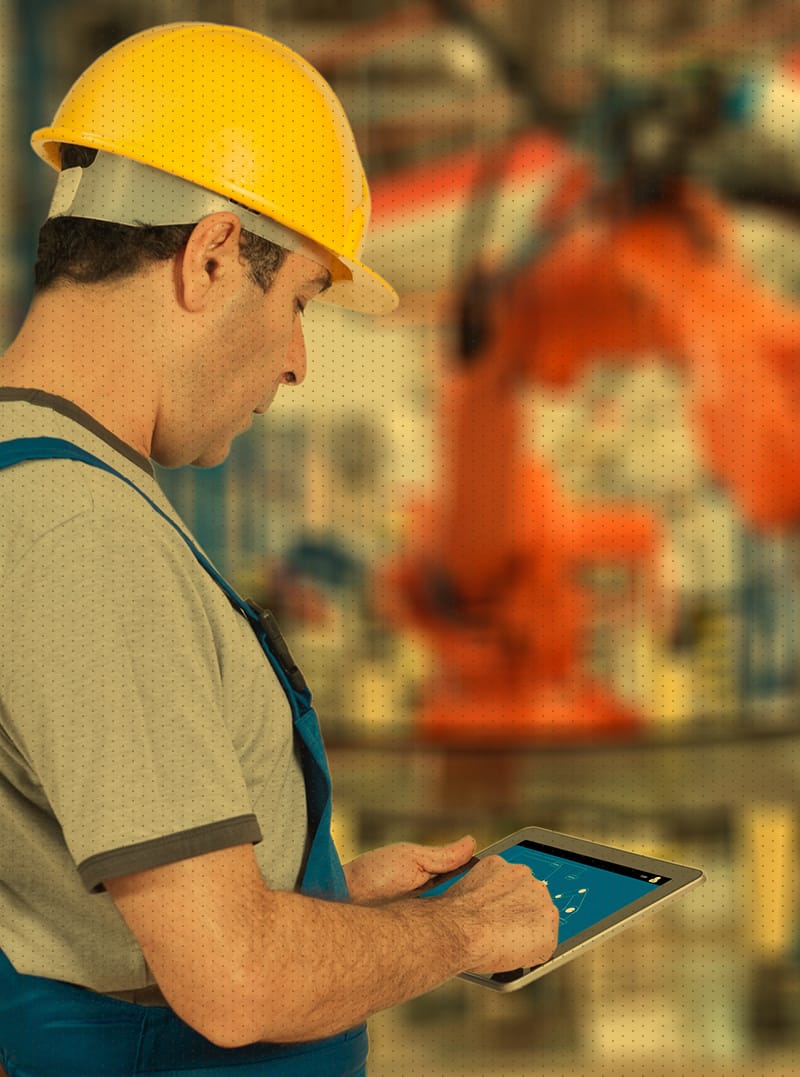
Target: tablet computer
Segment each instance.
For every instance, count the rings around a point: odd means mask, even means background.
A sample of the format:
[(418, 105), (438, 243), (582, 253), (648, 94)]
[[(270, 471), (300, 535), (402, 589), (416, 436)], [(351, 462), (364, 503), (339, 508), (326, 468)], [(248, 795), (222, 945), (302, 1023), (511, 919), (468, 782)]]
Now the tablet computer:
[(515, 832), (478, 853), (469, 863), (453, 872), (437, 876), (414, 893), (421, 898), (441, 895), (481, 859), (490, 855), (500, 855), (509, 862), (526, 865), (538, 879), (546, 883), (560, 915), (558, 944), (552, 958), (538, 966), (498, 972), (493, 975), (465, 972), (463, 978), (498, 991), (509, 991), (518, 989), (578, 956), (590, 947), (618, 932), (642, 916), (704, 881), (702, 870), (599, 844), (591, 841), (536, 827), (528, 827)]

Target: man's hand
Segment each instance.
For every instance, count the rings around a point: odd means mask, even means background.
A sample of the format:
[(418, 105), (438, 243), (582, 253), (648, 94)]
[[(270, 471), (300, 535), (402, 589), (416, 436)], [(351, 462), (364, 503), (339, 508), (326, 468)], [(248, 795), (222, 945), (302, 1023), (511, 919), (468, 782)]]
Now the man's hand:
[(461, 924), (467, 938), (468, 948), (477, 959), (469, 966), (471, 971), (488, 974), (541, 964), (552, 956), (558, 941), (559, 915), (546, 884), (536, 879), (527, 866), (508, 863), (499, 856), (491, 856), (482, 860), (441, 898), (428, 900), (450, 901), (452, 912)]
[(367, 904), (396, 899), (408, 894), (431, 879), (435, 875), (454, 870), (469, 861), (475, 850), (475, 840), (470, 836), (466, 836), (449, 845), (432, 847), (408, 843), (401, 843), (373, 850), (345, 864), (344, 869), (352, 901), (356, 904)]

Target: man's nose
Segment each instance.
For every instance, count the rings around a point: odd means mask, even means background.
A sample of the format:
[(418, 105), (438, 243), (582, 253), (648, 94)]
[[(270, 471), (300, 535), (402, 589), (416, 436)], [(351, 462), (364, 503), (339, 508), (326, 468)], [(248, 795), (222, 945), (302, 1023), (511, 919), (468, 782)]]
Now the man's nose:
[(285, 376), (285, 380), (288, 384), (297, 385), (301, 384), (305, 378), (307, 369), (306, 349), (303, 331), (302, 320), (298, 317), (295, 322), (287, 354), (288, 365)]

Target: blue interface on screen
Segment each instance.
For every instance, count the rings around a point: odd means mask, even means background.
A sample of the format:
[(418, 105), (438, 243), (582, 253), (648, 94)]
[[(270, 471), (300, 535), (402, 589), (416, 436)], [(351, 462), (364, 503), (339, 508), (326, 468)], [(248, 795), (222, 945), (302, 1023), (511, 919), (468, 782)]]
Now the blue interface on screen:
[[(652, 876), (634, 869), (621, 868), (584, 857), (567, 858), (563, 853), (530, 842), (522, 842), (498, 854), (509, 862), (527, 865), (537, 879), (546, 883), (560, 915), (559, 945), (669, 881), (665, 876)], [(460, 873), (425, 892), (424, 897), (440, 895), (466, 873)]]

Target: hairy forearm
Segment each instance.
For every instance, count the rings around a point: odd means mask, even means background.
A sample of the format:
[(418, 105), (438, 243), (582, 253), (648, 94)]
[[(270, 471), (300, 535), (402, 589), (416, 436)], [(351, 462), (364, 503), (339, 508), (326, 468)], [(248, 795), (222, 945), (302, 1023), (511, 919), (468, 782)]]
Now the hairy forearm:
[(355, 906), (326, 902), (294, 894), (269, 892), (265, 896), (252, 951), (252, 961), (242, 1006), (240, 1027), (235, 1030), (236, 1042), (270, 1041), (291, 1042), (321, 1038), (354, 1026), (377, 1011), (420, 995), (466, 968), (468, 947), (465, 931), (447, 914), (448, 901), (406, 899), (381, 906)]
[[(341, 904), (266, 888), (250, 847), (244, 845), (106, 881), (106, 886), (138, 943), (169, 1004), (184, 1021), (213, 1042), (229, 1048), (256, 1042), (298, 1042), (323, 1038), (358, 1024), (375, 1012), (421, 994), (465, 969), (491, 970), (538, 964), (550, 957), (557, 940), (558, 914), (545, 884), (535, 880), (528, 869), (493, 856), (479, 861), (444, 897), (408, 898), (367, 905)], [(406, 894), (435, 866), (413, 846), (412, 871), (408, 873), (408, 848), (399, 850), (407, 869), (376, 871), (399, 859), (395, 852), (363, 861), (365, 891), (377, 897), (396, 892), (402, 876)], [(466, 850), (456, 844), (448, 855), (457, 862)]]

